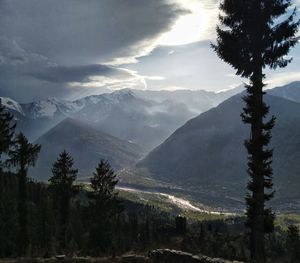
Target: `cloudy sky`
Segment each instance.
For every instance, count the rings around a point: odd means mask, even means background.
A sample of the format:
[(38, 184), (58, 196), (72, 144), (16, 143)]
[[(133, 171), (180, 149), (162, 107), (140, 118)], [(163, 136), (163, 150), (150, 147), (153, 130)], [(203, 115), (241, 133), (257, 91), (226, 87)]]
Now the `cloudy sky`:
[[(156, 90), (163, 89), (202, 89), (216, 91), (232, 88), (241, 84), (242, 80), (234, 75), (234, 70), (219, 60), (210, 48), (210, 43), (214, 42), (218, 11), (218, 0), (24, 0), (0, 0), (0, 96), (6, 96), (24, 102), (55, 96), (60, 98), (71, 99), (90, 94), (97, 94), (104, 91), (125, 88), (148, 89)], [(291, 53), (295, 60), (287, 68), (272, 72), (267, 72), (269, 86), (276, 86), (300, 79), (300, 47), (298, 46)]]

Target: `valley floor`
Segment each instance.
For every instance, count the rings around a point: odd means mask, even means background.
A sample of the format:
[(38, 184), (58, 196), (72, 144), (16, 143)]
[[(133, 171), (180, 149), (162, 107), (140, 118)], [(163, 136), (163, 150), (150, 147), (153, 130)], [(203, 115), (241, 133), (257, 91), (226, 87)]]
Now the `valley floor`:
[(223, 211), (217, 211), (217, 210), (212, 208), (212, 209), (207, 208), (201, 204), (192, 202), (184, 197), (179, 197), (175, 195), (171, 194), (167, 194), (163, 192), (159, 192), (154, 190), (144, 190), (132, 187), (120, 186), (116, 189), (123, 191), (136, 194), (137, 198), (141, 199), (146, 201), (145, 197), (148, 197), (148, 200), (155, 199), (161, 200), (161, 202), (170, 203), (168, 204), (176, 206), (179, 208), (186, 211), (190, 211), (209, 214), (213, 215), (217, 215), (232, 216), (236, 215), (236, 213), (227, 212)]

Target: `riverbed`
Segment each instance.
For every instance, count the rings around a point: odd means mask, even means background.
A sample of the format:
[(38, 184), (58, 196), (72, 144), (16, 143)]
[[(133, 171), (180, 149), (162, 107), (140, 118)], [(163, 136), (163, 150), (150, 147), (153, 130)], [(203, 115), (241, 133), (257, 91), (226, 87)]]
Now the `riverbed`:
[(165, 197), (169, 203), (175, 205), (179, 208), (183, 210), (193, 211), (196, 212), (210, 214), (214, 215), (218, 215), (233, 216), (237, 214), (227, 212), (210, 210), (202, 208), (196, 204), (194, 204), (189, 200), (182, 197), (179, 197), (174, 195), (161, 192), (154, 191), (148, 190), (143, 190), (132, 187), (124, 186), (118, 186), (117, 189), (120, 190), (133, 193), (136, 193), (156, 195), (161, 197)]

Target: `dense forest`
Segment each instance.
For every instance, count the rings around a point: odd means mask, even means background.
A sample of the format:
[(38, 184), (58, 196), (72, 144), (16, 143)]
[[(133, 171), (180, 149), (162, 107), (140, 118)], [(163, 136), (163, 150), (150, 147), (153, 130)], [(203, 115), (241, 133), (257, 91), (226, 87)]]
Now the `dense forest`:
[[(104, 205), (105, 201), (104, 196), (97, 200), (98, 191), (84, 185), (73, 184), (77, 192), (71, 197), (68, 210), (68, 215), (61, 215), (60, 206), (58, 195), (54, 195), (50, 184), (41, 183), (28, 179), (26, 183), (28, 198), (26, 202), (28, 222), (27, 226), (28, 240), (22, 254), (19, 254), (20, 248), (24, 244), (19, 244), (18, 233), (20, 231), (18, 207), (18, 177), (13, 173), (1, 172), (1, 189), (0, 218), (1, 222), (0, 241), (0, 257), (9, 257), (25, 256), (34, 257), (49, 257), (61, 254), (69, 256), (90, 256), (121, 255), (127, 252), (133, 252), (139, 254), (145, 254), (150, 250), (158, 248), (169, 248), (186, 251), (196, 254), (202, 254), (214, 257), (246, 261), (249, 256), (248, 243), (248, 238), (245, 230), (243, 217), (236, 217), (213, 220), (196, 221), (164, 212), (155, 207), (136, 203), (116, 197), (117, 191), (112, 191), (114, 198)], [(300, 242), (299, 231), (296, 226), (291, 225), (286, 232), (278, 226), (274, 233), (269, 235), (267, 239), (267, 255), (275, 262), (299, 262)]]

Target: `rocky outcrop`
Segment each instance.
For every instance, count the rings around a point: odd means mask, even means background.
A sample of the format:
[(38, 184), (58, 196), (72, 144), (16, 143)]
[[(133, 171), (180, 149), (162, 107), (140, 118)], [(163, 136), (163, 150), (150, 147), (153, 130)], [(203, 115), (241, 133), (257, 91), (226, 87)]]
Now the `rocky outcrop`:
[(189, 253), (184, 252), (180, 251), (165, 249), (159, 249), (153, 251), (149, 253), (149, 261), (152, 263), (241, 263), (243, 262), (233, 261), (228, 261), (221, 259), (213, 258), (215, 259), (204, 256), (195, 256)]
[(148, 256), (134, 255), (136, 254), (129, 255), (125, 255), (121, 257), (111, 258), (93, 258), (87, 257), (79, 258), (81, 257), (71, 258), (64, 258), (36, 259), (26, 259), (4, 260), (2, 262), (0, 258), (0, 263), (61, 263), (122, 263), (243, 263), (236, 261), (228, 261), (221, 259), (214, 258), (210, 258), (205, 256), (195, 256), (189, 253), (174, 250), (166, 249), (157, 249), (149, 252)]
[(120, 262), (123, 263), (149, 263), (149, 261), (148, 257), (136, 255), (129, 255), (125, 256), (122, 256)]
[(95, 258), (89, 257), (71, 257), (73, 258), (65, 257), (66, 258), (60, 257), (56, 257), (44, 259), (45, 258), (29, 258), (7, 259), (0, 259), (0, 263), (149, 263), (149, 258), (145, 256), (136, 255), (132, 254), (134, 255), (127, 255), (125, 256), (112, 258), (112, 257)]

